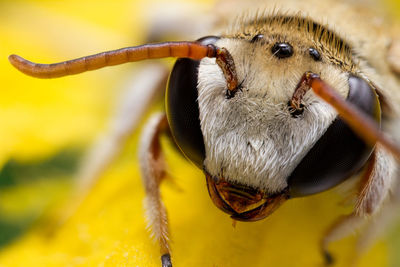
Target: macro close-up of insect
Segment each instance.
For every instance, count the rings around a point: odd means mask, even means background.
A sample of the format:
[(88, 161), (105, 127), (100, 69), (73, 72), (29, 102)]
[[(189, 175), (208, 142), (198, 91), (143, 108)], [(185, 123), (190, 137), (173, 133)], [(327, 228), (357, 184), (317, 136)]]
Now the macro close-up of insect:
[[(153, 11), (155, 15), (141, 44), (64, 61), (45, 58), (50, 62), (60, 62), (48, 64), (37, 55), (32, 59), (17, 50), (7, 58), (19, 72), (12, 68), (13, 76), (38, 81), (20, 73), (43, 79), (38, 86), (55, 81), (68, 83), (80, 76), (64, 77), (130, 62), (138, 67), (123, 74), (132, 76), (115, 105), (115, 114), (106, 133), (94, 143), (80, 162), (76, 181), (72, 183), (70, 196), (64, 193), (65, 202), (57, 207), (57, 216), (38, 224), (35, 237), (44, 241), (22, 241), (14, 247), (14, 255), (29, 248), (27, 244), (51, 242), (54, 252), (32, 252), (29, 257), (41, 254), (55, 261), (38, 261), (42, 265), (60, 265), (60, 260), (70, 265), (170, 266), (396, 266), (400, 260), (391, 255), (400, 239), (385, 237), (390, 228), (395, 233), (400, 200), (399, 166), (400, 148), (398, 144), (400, 111), (400, 50), (399, 27), (375, 1), (255, 0), (248, 2), (222, 0), (202, 8), (177, 4), (169, 9), (161, 5)], [(175, 58), (173, 64), (161, 63), (162, 58)], [(103, 192), (108, 197), (96, 199), (96, 191)], [(93, 90), (89, 98), (102, 94), (101, 90)], [(137, 162), (128, 154), (126, 150), (137, 153)], [(115, 67), (98, 79), (107, 79)], [(6, 249), (0, 263), (8, 258)]]

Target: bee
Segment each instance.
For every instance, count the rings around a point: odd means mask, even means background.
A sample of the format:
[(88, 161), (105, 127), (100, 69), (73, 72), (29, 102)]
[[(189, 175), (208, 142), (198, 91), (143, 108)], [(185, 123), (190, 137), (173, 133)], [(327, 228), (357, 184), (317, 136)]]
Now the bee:
[[(255, 10), (251, 9), (225, 25), (225, 19), (214, 20), (218, 33), (190, 41), (155, 43), (115, 50), (54, 64), (36, 64), (15, 55), (9, 57), (10, 62), (23, 73), (40, 78), (55, 78), (130, 62), (168, 57), (178, 58), (167, 80), (162, 71), (151, 69), (154, 78), (128, 106), (128, 110), (141, 114), (161, 85), (166, 85), (166, 112), (156, 114), (149, 119), (144, 128), (139, 150), (141, 171), (146, 194), (145, 208), (152, 231), (160, 245), (162, 267), (172, 266), (167, 215), (159, 190), (166, 173), (165, 161), (160, 143), (160, 134), (167, 132), (184, 155), (204, 172), (209, 195), (214, 204), (236, 221), (250, 222), (264, 219), (288, 200), (320, 193), (349, 181), (355, 181), (356, 201), (352, 213), (337, 221), (321, 239), (321, 250), (328, 264), (334, 260), (328, 251), (329, 244), (369, 221), (368, 217), (381, 216), (397, 199), (400, 184), (396, 181), (400, 148), (382, 132), (392, 129), (400, 115), (399, 65), (400, 49), (391, 29), (372, 9), (350, 1), (308, 1), (299, 3), (291, 0), (277, 2), (269, 1), (257, 2)], [(97, 173), (114, 155), (115, 148), (110, 148), (110, 142), (104, 141), (92, 158), (94, 163), (89, 165), (92, 173)], [(131, 131), (132, 123), (124, 112), (119, 119), (115, 136), (121, 138)], [(216, 14), (229, 20), (235, 15), (224, 13), (225, 8), (220, 7)], [(89, 187), (98, 176), (89, 174), (84, 186)]]

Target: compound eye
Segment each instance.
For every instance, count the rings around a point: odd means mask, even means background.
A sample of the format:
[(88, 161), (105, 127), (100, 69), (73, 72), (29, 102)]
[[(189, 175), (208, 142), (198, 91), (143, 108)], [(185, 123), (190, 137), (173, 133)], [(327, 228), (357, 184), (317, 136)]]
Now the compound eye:
[(271, 50), (272, 54), (280, 59), (291, 57), (293, 54), (294, 53), (293, 48), (289, 43), (275, 43)]
[[(354, 174), (361, 169), (369, 158), (374, 148), (368, 145), (352, 131), (348, 125), (338, 116), (323, 135), (300, 162), (288, 179), (289, 193), (290, 197), (299, 197), (317, 193), (327, 190), (339, 184)], [(349, 83), (349, 94), (347, 100), (358, 107), (362, 111), (368, 115), (379, 124), (381, 117), (379, 101), (375, 92), (365, 80), (360, 77), (351, 74), (348, 79)]]
[[(200, 61), (185, 58), (181, 58), (176, 61), (170, 76), (166, 96), (166, 104), (167, 116), (173, 138), (175, 142), (185, 156), (200, 168), (202, 168), (205, 157), (205, 150), (202, 132), (201, 132), (199, 116), (199, 109), (197, 100), (198, 96), (197, 86), (198, 70)], [(208, 36), (197, 40), (203, 45), (214, 44), (218, 41), (219, 37), (213, 36)]]

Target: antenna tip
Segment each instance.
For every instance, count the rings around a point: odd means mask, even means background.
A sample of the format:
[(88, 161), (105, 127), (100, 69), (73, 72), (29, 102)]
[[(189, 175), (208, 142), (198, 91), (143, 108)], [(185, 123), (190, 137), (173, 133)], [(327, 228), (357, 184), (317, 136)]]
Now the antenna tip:
[(18, 57), (18, 56), (13, 54), (8, 56), (8, 61), (10, 61), (10, 63), (14, 65), (14, 64)]
[(38, 75), (36, 70), (35, 72), (35, 64), (17, 55), (13, 54), (8, 57), (9, 62), (18, 70), (23, 73), (30, 76), (42, 78), (41, 77), (39, 72)]
[(17, 55), (13, 54), (8, 57), (9, 62), (17, 69), (21, 71), (22, 71), (23, 66), (26, 61), (25, 59)]

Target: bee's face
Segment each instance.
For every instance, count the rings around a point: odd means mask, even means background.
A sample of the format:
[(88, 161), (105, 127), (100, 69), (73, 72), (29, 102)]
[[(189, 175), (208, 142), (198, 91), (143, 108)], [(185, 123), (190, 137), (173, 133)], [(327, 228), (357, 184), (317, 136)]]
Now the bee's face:
[[(226, 81), (222, 72), (214, 59), (203, 59), (200, 64), (198, 75), (198, 99), (201, 127), (205, 148), (204, 169), (206, 173), (209, 192), (216, 205), (239, 220), (254, 220), (263, 218), (272, 212), (286, 199), (290, 197), (320, 192), (341, 182), (361, 167), (368, 158), (372, 148), (368, 147), (350, 131), (342, 130), (343, 124), (337, 122), (337, 113), (326, 103), (311, 93), (306, 94), (302, 102), (304, 109), (300, 114), (293, 114), (288, 104), (292, 98), (297, 85), (305, 72), (311, 71), (320, 75), (323, 80), (334, 87), (346, 99), (349, 95), (351, 79), (357, 80), (355, 87), (367, 84), (360, 78), (351, 78), (350, 70), (353, 66), (345, 66), (346, 62), (334, 46), (321, 48), (321, 44), (293, 29), (271, 32), (253, 31), (253, 35), (233, 39), (229, 36), (219, 39), (215, 45), (228, 49), (234, 59), (239, 82), (242, 86), (233, 97), (227, 97)], [(343, 164), (348, 166), (343, 169), (338, 178), (331, 179), (338, 174), (333, 171), (335, 164), (341, 165), (340, 161), (350, 148), (356, 150), (356, 155)], [(311, 174), (303, 170), (328, 165), (326, 169)], [(366, 86), (369, 92), (367, 101), (377, 101), (374, 93)], [(324, 176), (332, 181), (314, 182), (318, 179), (324, 180)], [(342, 60), (341, 63), (335, 64), (335, 60)], [(348, 145), (357, 143), (356, 148)], [(337, 155), (331, 157), (330, 152)], [(338, 55), (336, 59), (331, 55)], [(347, 146), (339, 149), (336, 147)], [(253, 190), (253, 194), (248, 193)]]
[[(287, 178), (301, 159), (324, 132), (336, 116), (335, 111), (327, 104), (312, 94), (308, 94), (304, 100), (305, 111), (299, 116), (292, 116), (288, 105), (298, 83), (305, 72), (310, 71), (318, 73), (331, 84), (338, 88), (343, 95), (347, 97), (348, 88), (346, 76), (340, 69), (315, 60), (309, 53), (310, 46), (305, 43), (295, 42), (288, 37), (284, 43), (278, 40), (259, 40), (254, 43), (245, 39), (239, 40), (234, 40), (226, 38), (219, 41), (217, 45), (228, 49), (234, 58), (239, 80), (243, 88), (232, 98), (227, 100), (225, 79), (214, 59), (203, 59), (200, 65), (199, 74), (199, 101), (201, 125), (206, 149), (205, 168), (212, 176), (223, 177), (229, 181), (241, 183), (265, 190), (271, 193), (276, 193), (287, 187)], [(279, 58), (280, 53), (274, 52), (274, 47), (280, 44), (290, 46), (293, 54), (283, 58)]]

